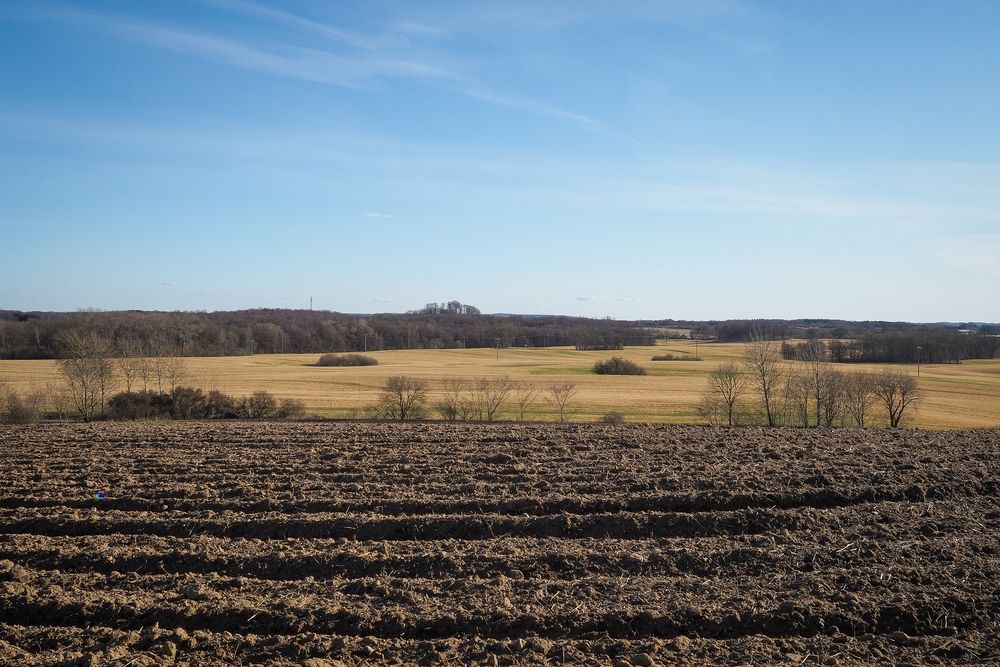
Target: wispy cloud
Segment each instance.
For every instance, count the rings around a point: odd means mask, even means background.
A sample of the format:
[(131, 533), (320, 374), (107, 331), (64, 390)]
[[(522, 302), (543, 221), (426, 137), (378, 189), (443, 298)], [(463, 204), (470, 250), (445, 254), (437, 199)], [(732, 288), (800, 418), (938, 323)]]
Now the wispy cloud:
[(373, 56), (346, 56), (319, 49), (310, 49), (280, 44), (267, 48), (252, 46), (247, 42), (211, 33), (176, 28), (151, 22), (74, 12), (65, 16), (125, 39), (208, 60), (216, 63), (276, 76), (350, 88), (372, 88), (381, 80), (388, 78), (454, 79), (454, 74), (428, 63), (391, 57)]
[(365, 218), (366, 217), (370, 219), (393, 219), (395, 216), (392, 214), (377, 212), (370, 212), (365, 214)]
[(605, 126), (595, 119), (586, 115), (570, 112), (534, 99), (517, 96), (501, 94), (487, 89), (476, 83), (466, 80), (453, 87), (456, 92), (488, 103), (497, 106), (525, 111), (535, 114), (568, 121), (584, 128), (601, 132), (606, 132)]
[(119, 38), (228, 66), (280, 77), (361, 90), (377, 89), (385, 80), (398, 79), (419, 80), (445, 90), (498, 107), (517, 110), (572, 123), (585, 130), (607, 133), (602, 124), (591, 116), (566, 110), (537, 99), (494, 91), (476, 78), (458, 70), (452, 65), (438, 64), (425, 58), (402, 57), (376, 40), (368, 41), (353, 34), (284, 12), (243, 0), (210, 0), (215, 4), (236, 9), (244, 13), (279, 20), (303, 29), (320, 30), (361, 51), (347, 55), (323, 49), (307, 48), (275, 42), (266, 46), (210, 32), (189, 30), (150, 21), (74, 10), (53, 11), (45, 15), (49, 20), (59, 20), (110, 33)]
[(360, 49), (377, 50), (401, 44), (401, 38), (392, 34), (380, 35), (371, 35), (343, 29), (327, 23), (306, 18), (285, 10), (278, 9), (248, 0), (198, 0), (203, 4), (243, 15), (249, 17), (265, 19), (270, 22), (282, 24), (303, 31), (310, 32), (343, 44)]
[(637, 24), (668, 26), (694, 34), (710, 42), (748, 54), (756, 54), (773, 50), (774, 46), (769, 39), (748, 30), (745, 24), (755, 16), (750, 4), (739, 0), (621, 0), (612, 4), (601, 0), (558, 0), (543, 3), (531, 0), (498, 3), (471, 3), (434, 9), (423, 9), (428, 22), (451, 33), (482, 34), (485, 29), (501, 35), (512, 32), (553, 32), (585, 25)]

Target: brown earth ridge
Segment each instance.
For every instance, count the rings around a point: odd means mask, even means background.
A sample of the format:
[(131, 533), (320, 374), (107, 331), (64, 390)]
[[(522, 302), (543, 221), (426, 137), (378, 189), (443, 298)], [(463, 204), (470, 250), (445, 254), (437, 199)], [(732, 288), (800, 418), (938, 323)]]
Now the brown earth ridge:
[(214, 423), (53, 424), (0, 428), (0, 665), (172, 665), (553, 664), (617, 665), (720, 664), (1000, 664), (1000, 431), (905, 431), (528, 424)]

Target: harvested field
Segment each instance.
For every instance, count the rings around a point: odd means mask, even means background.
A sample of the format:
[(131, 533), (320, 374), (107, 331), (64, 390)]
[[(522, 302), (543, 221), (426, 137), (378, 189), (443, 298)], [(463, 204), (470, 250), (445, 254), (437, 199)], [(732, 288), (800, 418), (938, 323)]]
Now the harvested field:
[(0, 430), (0, 663), (124, 665), (250, 663), (307, 665), (407, 663), (480, 664), (635, 664), (996, 664), (1000, 659), (1000, 431), (904, 431), (720, 429), (670, 426), (239, 423), (52, 424)]
[[(260, 390), (305, 402), (309, 415), (353, 419), (364, 416), (378, 398), (379, 389), (388, 376), (403, 375), (426, 379), (431, 385), (431, 403), (440, 396), (445, 378), (460, 378), (468, 382), (503, 376), (535, 386), (541, 397), (528, 411), (529, 420), (556, 421), (556, 409), (544, 390), (549, 383), (570, 381), (579, 385), (579, 393), (570, 404), (570, 421), (598, 421), (607, 412), (620, 412), (628, 422), (704, 423), (696, 410), (711, 373), (721, 363), (742, 361), (745, 348), (744, 343), (711, 343), (676, 339), (659, 346), (628, 347), (620, 351), (579, 351), (567, 348), (508, 348), (501, 352), (499, 365), (495, 349), (392, 350), (367, 353), (378, 361), (378, 366), (317, 368), (317, 354), (259, 354), (250, 356), (185, 358), (185, 384), (241, 396)], [(905, 422), (906, 426), (940, 429), (1000, 428), (1000, 360), (968, 360), (960, 364), (923, 365), (919, 382), (923, 396)], [(23, 391), (48, 387), (55, 396), (62, 383), (55, 360), (0, 360), (0, 382)], [(646, 376), (595, 375), (592, 371), (595, 362), (619, 355), (646, 368)], [(836, 364), (844, 373), (887, 368), (917, 374), (916, 365)], [(652, 355), (696, 355), (703, 361), (651, 362)], [(886, 421), (881, 407), (871, 412), (869, 425), (883, 425)], [(758, 409), (756, 393), (750, 392), (745, 409)], [(786, 369), (804, 366), (804, 362), (786, 362)], [(504, 418), (513, 418), (513, 407), (508, 403)]]

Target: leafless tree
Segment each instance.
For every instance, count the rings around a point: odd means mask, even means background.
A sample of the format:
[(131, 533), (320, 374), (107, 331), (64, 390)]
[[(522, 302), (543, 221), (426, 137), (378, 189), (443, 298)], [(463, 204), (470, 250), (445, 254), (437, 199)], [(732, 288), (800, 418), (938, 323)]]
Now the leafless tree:
[[(142, 377), (144, 369), (147, 365), (141, 340), (132, 336), (123, 336), (115, 340), (115, 363), (118, 372), (125, 385), (126, 391), (131, 392), (133, 388), (133, 383)], [(143, 389), (146, 389), (144, 381)]]
[(885, 407), (891, 428), (898, 428), (902, 422), (906, 411), (920, 396), (920, 392), (916, 379), (908, 373), (896, 370), (883, 369), (874, 376), (873, 391), (877, 400)]
[(779, 349), (764, 333), (757, 331), (751, 334), (751, 340), (746, 344), (744, 354), (744, 362), (751, 376), (753, 383), (759, 394), (763, 404), (768, 426), (775, 426), (777, 413), (776, 396), (781, 376), (781, 359)]
[(579, 390), (579, 386), (575, 383), (570, 381), (551, 383), (546, 386), (546, 390), (556, 407), (559, 422), (566, 422), (569, 412), (568, 407), (571, 400), (575, 397)]
[(702, 400), (701, 412), (705, 415), (719, 413), (721, 417), (717, 421), (733, 426), (738, 422), (737, 406), (747, 389), (749, 379), (736, 363), (728, 362), (719, 366), (710, 376), (707, 390)]
[(856, 426), (864, 429), (870, 410), (877, 400), (874, 391), (874, 375), (866, 370), (849, 374), (844, 380), (844, 400), (847, 411)]
[(529, 382), (520, 382), (516, 388), (514, 398), (517, 420), (521, 422), (525, 421), (527, 414), (539, 396), (539, 391), (536, 385)]
[(445, 421), (458, 421), (467, 411), (467, 399), (465, 395), (467, 387), (465, 380), (457, 377), (446, 377), (442, 382), (443, 387), (434, 408)]
[(186, 376), (186, 366), (184, 358), (176, 355), (171, 355), (160, 358), (160, 361), (162, 377), (169, 387), (170, 391), (174, 390)]
[(786, 373), (785, 391), (786, 423), (809, 427), (812, 411), (812, 385), (808, 374), (797, 369)]
[(514, 382), (507, 376), (480, 379), (471, 388), (472, 403), (479, 421), (494, 421), (500, 413), (514, 387)]
[(11, 335), (12, 327), (6, 323), (8, 322), (0, 321), (0, 358), (11, 358), (14, 348), (14, 337)]
[(149, 339), (147, 347), (147, 361), (151, 375), (156, 381), (157, 391), (161, 393), (164, 391), (164, 384), (167, 379), (167, 370), (169, 365), (168, 358), (174, 356), (175, 352), (174, 347), (162, 333), (157, 333)]
[[(826, 382), (826, 377), (830, 371), (830, 366), (826, 359), (826, 347), (819, 340), (811, 340), (805, 344), (800, 352), (800, 357), (805, 364), (805, 368), (802, 377), (807, 388), (814, 412), (816, 426), (820, 426), (824, 399), (824, 386)], [(804, 425), (808, 426), (808, 420)]]
[(428, 383), (422, 379), (403, 376), (391, 376), (386, 379), (381, 388), (378, 402), (375, 409), (376, 415), (381, 418), (403, 421), (420, 418), (423, 414), (428, 390)]
[(58, 361), (59, 369), (64, 378), (74, 408), (85, 421), (89, 421), (102, 413), (109, 395), (114, 390), (115, 374), (111, 347), (108, 342), (92, 331), (71, 330), (62, 336), (61, 341), (65, 356)]
[(820, 390), (820, 399), (822, 423), (827, 427), (832, 427), (838, 420), (842, 421), (845, 409), (846, 391), (847, 378), (844, 374), (828, 367), (821, 375)]

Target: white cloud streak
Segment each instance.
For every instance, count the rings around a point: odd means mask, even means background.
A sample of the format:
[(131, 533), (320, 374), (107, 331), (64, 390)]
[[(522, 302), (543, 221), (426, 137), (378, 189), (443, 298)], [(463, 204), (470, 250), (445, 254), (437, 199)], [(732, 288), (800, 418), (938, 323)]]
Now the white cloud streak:
[[(522, 96), (505, 94), (492, 90), (477, 79), (447, 66), (434, 64), (422, 59), (400, 57), (377, 45), (377, 41), (364, 43), (361, 54), (344, 55), (326, 50), (278, 44), (261, 47), (242, 40), (209, 32), (188, 30), (148, 21), (80, 11), (66, 10), (52, 12), (46, 15), (51, 20), (59, 20), (111, 33), (118, 38), (206, 60), (214, 63), (280, 77), (360, 90), (375, 90), (386, 80), (397, 79), (419, 80), (437, 87), (496, 107), (512, 109), (573, 124), (585, 130), (609, 134), (599, 121), (586, 115), (565, 110), (545, 102)], [(324, 26), (281, 11), (238, 0), (219, 0), (214, 3), (237, 8), (247, 13), (269, 16), (274, 13), (284, 22), (316, 29)], [(340, 34), (336, 29), (330, 28), (341, 41), (358, 41)]]

